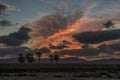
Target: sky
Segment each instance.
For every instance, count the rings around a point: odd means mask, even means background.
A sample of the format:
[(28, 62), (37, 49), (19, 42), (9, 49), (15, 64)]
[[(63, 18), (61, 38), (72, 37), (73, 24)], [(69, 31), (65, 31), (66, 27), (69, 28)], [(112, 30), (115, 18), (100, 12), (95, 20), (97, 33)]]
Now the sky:
[[(120, 57), (120, 4), (120, 0), (33, 0), (0, 0), (0, 59), (2, 59), (15, 58), (18, 54), (22, 53), (26, 53), (27, 49), (31, 51), (31, 52), (35, 50), (44, 48), (49, 49), (51, 54), (56, 54), (60, 55), (61, 58), (74, 58), (83, 59), (89, 61), (93, 60), (112, 59), (119, 59)], [(47, 58), (47, 55), (43, 55), (43, 58)], [(44, 54), (49, 54), (47, 53), (43, 51)]]

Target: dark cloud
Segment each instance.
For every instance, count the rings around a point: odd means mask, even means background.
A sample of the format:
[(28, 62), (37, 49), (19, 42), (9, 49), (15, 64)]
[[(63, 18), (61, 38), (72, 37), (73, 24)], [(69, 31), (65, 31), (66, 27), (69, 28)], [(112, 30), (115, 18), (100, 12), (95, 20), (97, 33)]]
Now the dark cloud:
[(13, 25), (11, 21), (3, 20), (1, 20), (0, 22), (0, 26), (3, 27), (10, 26), (14, 25), (14, 23)]
[(10, 33), (9, 35), (1, 36), (0, 37), (0, 43), (4, 44), (8, 46), (19, 46), (24, 43), (27, 42), (30, 38), (28, 34), (31, 30), (29, 28), (21, 27), (18, 32)]
[(91, 57), (94, 56), (99, 56), (101, 53), (111, 55), (116, 55), (114, 54), (117, 50), (117, 52), (120, 52), (120, 43), (115, 43), (113, 44), (108, 44), (110, 45), (103, 44), (97, 47), (98, 48), (91, 47), (88, 45), (87, 44), (83, 45), (81, 49), (77, 49), (67, 50), (63, 50), (53, 53), (55, 54), (64, 55), (77, 56)]
[(39, 19), (32, 23), (34, 25), (31, 26), (34, 32), (34, 34), (32, 35), (36, 36), (40, 35), (39, 36), (47, 37), (52, 35), (62, 30), (66, 29), (68, 25), (69, 25), (75, 21), (80, 18), (82, 13), (80, 12), (79, 16), (78, 17), (78, 12), (73, 13), (75, 14), (65, 16), (62, 14), (53, 14), (45, 16)]
[(87, 44), (85, 44), (81, 47), (84, 48), (88, 48), (91, 47)]
[(62, 44), (69, 44), (70, 45), (72, 43), (66, 40), (61, 41), (64, 43)]
[(79, 56), (97, 56), (100, 52), (98, 49), (94, 48), (86, 48), (82, 49), (78, 49), (68, 50), (63, 50), (59, 52), (56, 52), (56, 54), (62, 55), (66, 55)]
[(37, 28), (37, 32), (35, 31), (36, 34), (34, 35), (38, 34), (44, 37), (47, 37), (61, 30), (66, 29), (67, 25), (67, 20), (68, 22), (67, 18), (66, 18), (61, 15), (50, 15), (42, 17), (40, 20), (38, 20), (33, 23), (35, 25), (31, 27), (36, 30)]
[(17, 55), (22, 53), (25, 54), (27, 53), (25, 52), (31, 49), (24, 47), (9, 47), (7, 48), (1, 48), (0, 51), (0, 58), (10, 58), (17, 57)]
[(68, 47), (64, 45), (53, 46), (55, 45), (50, 44), (49, 47), (50, 45), (50, 49), (60, 49), (58, 50), (63, 49)]
[(114, 53), (116, 51), (120, 51), (120, 43), (116, 43), (112, 44), (108, 44), (110, 45), (103, 44), (97, 47), (99, 48), (101, 52), (110, 53)]
[(110, 28), (112, 25), (113, 27), (113, 25), (112, 21), (107, 21), (107, 22), (103, 24), (106, 28)]
[(7, 4), (1, 3), (0, 4), (0, 16), (6, 15), (4, 14), (6, 10), (13, 10), (11, 11), (19, 10), (15, 8), (17, 7)]
[(112, 44), (108, 46), (113, 49), (115, 51), (120, 51), (120, 43), (115, 43), (117, 44)]
[(104, 31), (89, 32), (84, 32), (73, 36), (75, 39), (82, 43), (90, 43), (91, 44), (98, 43), (111, 40), (119, 39), (120, 37), (120, 29), (116, 30), (106, 31)]
[(0, 16), (3, 15), (6, 9), (6, 6), (0, 3)]
[(50, 53), (50, 50), (48, 48), (44, 47), (40, 49), (38, 49), (39, 52), (44, 53)]

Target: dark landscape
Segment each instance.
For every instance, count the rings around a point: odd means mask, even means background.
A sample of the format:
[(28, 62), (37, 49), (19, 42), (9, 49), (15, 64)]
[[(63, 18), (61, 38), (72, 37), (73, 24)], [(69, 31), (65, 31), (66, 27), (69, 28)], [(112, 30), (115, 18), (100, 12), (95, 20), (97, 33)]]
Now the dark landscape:
[[(54, 80), (66, 79), (83, 80), (95, 80), (93, 79), (98, 80), (96, 79), (101, 80), (119, 80), (120, 78), (120, 64), (69, 64), (71, 63), (64, 64), (58, 63), (48, 64), (44, 63), (38, 64), (33, 63), (35, 64), (12, 64), (8, 63), (10, 64), (0, 64), (0, 79), (6, 79), (10, 80), (11, 79), (16, 79), (20, 80), (22, 79), (26, 80), (29, 79), (34, 80), (38, 79), (42, 80), (43, 79), (47, 80), (51, 79)], [(9, 79), (8, 78), (9, 76)]]
[(53, 64), (0, 64), (0, 72), (9, 72), (7, 73), (12, 72), (90, 72), (105, 71), (115, 71), (113, 70), (117, 71), (120, 71), (120, 65), (118, 64), (69, 64), (71, 63), (65, 64), (55, 63)]

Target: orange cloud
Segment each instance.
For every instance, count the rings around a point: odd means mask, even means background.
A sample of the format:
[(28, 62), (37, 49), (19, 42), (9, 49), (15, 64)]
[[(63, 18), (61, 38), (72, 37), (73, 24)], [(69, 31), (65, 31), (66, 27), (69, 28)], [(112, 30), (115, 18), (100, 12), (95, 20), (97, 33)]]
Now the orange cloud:
[(67, 29), (61, 31), (61, 29), (59, 32), (52, 35), (46, 38), (44, 41), (38, 48), (41, 48), (39, 47), (44, 45), (45, 42), (46, 46), (48, 44), (58, 45), (64, 40), (66, 40), (72, 43), (71, 45), (73, 46), (69, 48), (71, 48), (75, 47), (73, 48), (78, 47), (78, 44), (80, 47), (80, 43), (79, 43), (72, 38), (72, 34), (74, 33), (71, 33), (78, 29), (75, 28), (75, 27), (80, 25), (81, 23), (78, 21), (77, 21), (75, 22), (69, 26), (68, 25)]

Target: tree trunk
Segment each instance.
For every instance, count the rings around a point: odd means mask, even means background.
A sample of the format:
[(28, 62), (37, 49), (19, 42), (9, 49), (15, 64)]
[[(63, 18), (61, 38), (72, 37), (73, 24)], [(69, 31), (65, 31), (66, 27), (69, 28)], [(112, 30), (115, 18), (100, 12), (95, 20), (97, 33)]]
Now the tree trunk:
[(40, 62), (40, 55), (39, 57), (39, 64)]

